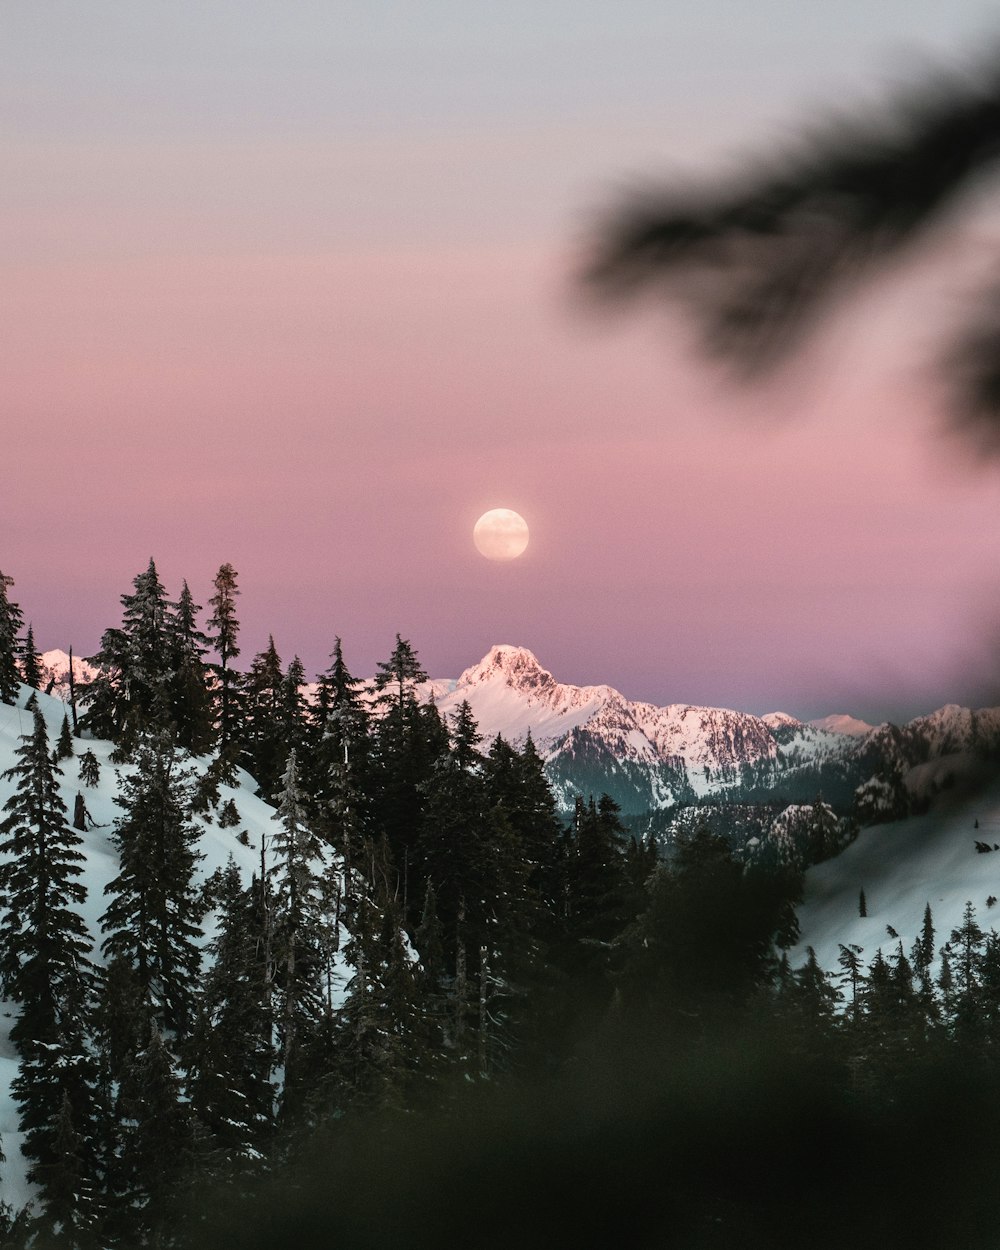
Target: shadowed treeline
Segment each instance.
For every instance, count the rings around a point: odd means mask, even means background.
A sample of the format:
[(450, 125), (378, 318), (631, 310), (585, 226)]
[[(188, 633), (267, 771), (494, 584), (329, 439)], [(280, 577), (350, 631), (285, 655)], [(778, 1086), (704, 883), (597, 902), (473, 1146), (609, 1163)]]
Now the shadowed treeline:
[(772, 1035), (747, 1027), (694, 1051), (677, 1054), (653, 1033), (608, 1038), (560, 1082), (474, 1092), (450, 1116), (374, 1120), (320, 1136), (252, 1200), (211, 1201), (195, 1246), (264, 1250), (285, 1245), (371, 1250), (395, 1246), (542, 1247), (831, 1247), (994, 1247), (1000, 1232), (1000, 1194), (994, 1182), (1000, 1158), (996, 1128), (1000, 1088), (966, 1065), (941, 1063), (921, 1076), (912, 1073), (891, 1103), (874, 1109), (851, 1089), (833, 1056), (794, 1056)]

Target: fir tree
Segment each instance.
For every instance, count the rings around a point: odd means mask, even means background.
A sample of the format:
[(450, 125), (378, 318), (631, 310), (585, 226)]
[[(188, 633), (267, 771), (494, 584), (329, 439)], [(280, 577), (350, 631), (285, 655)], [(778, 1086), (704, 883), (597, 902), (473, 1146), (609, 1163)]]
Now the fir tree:
[(288, 756), (277, 817), (278, 829), (272, 837), (274, 863), (267, 872), (273, 895), (272, 917), (275, 1000), (274, 1009), (284, 1074), (283, 1115), (294, 1114), (301, 1106), (305, 1060), (323, 1013), (323, 988), (325, 907), (317, 871), (323, 854), (322, 844), (309, 824), (298, 779), (296, 754), (293, 749)]
[(21, 676), (24, 684), (36, 690), (41, 689), (42, 675), (42, 662), (35, 645), (32, 625), (29, 623), (21, 654)]
[(80, 781), (89, 788), (97, 787), (100, 779), (100, 763), (92, 750), (88, 749), (80, 757), (78, 774)]
[(230, 757), (240, 744), (240, 718), (239, 679), (231, 663), (240, 653), (238, 641), (240, 627), (236, 612), (236, 599), (240, 592), (237, 586), (237, 573), (231, 564), (225, 563), (220, 568), (214, 580), (215, 594), (208, 602), (213, 611), (208, 624), (210, 642), (219, 657), (219, 662), (213, 668), (217, 681), (217, 696), (216, 717), (218, 729), (220, 755)]
[(215, 1149), (229, 1166), (244, 1166), (260, 1157), (272, 1130), (274, 1089), (270, 1076), (276, 1060), (272, 1038), (272, 1022), (267, 996), (268, 971), (264, 968), (263, 925), (257, 881), (244, 888), (232, 857), (218, 882), (219, 917), (217, 934), (207, 949), (213, 963), (199, 999), (197, 1017), (189, 1047), (189, 1093), (193, 1112), (211, 1134)]
[[(21, 1011), (10, 1033), (22, 1061), (12, 1088), (24, 1134), (24, 1153), (35, 1162), (29, 1176), (40, 1184), (44, 1203), (49, 1202), (48, 1184), (64, 1164), (56, 1136), (64, 1099), (68, 1099), (75, 1128), (87, 1140), (94, 1124), (96, 1069), (87, 1039), (92, 983), (89, 936), (79, 912), (87, 893), (79, 878), (82, 874), (82, 840), (71, 827), (57, 786), (61, 772), (50, 758), (45, 721), (36, 710), (33, 733), (22, 738), (17, 764), (3, 775), (17, 784), (4, 808), (6, 815), (0, 825), (0, 892), (4, 906), (0, 922), (0, 970), (6, 995), (18, 1003)], [(92, 1180), (94, 1161), (91, 1153), (86, 1169)]]
[(433, 704), (420, 708), (415, 688), (426, 676), (411, 645), (397, 634), (395, 648), (388, 661), (379, 663), (373, 690), (376, 707), (382, 712), (374, 726), (371, 788), (373, 829), (383, 830), (388, 838), (395, 862), (402, 875), (404, 884), (404, 911), (418, 907), (423, 897), (423, 882), (416, 879), (410, 892), (410, 869), (422, 816), (436, 763), (448, 746), (447, 732)]
[(195, 1144), (191, 1115), (175, 1065), (156, 1025), (151, 1023), (143, 1048), (127, 1064), (116, 1102), (116, 1117), (120, 1127), (118, 1148), (110, 1179), (113, 1186), (113, 1209), (108, 1230), (125, 1244), (162, 1244), (166, 1222), (176, 1200), (192, 1176)]
[(374, 680), (374, 687), (378, 701), (385, 707), (393, 707), (400, 716), (408, 704), (416, 702), (415, 685), (427, 680), (427, 674), (423, 669), (411, 644), (397, 633), (395, 647), (388, 660), (377, 664), (378, 671)]
[(69, 723), (68, 715), (64, 714), (59, 736), (54, 753), (54, 759), (57, 764), (74, 756), (73, 740)]
[(275, 646), (273, 637), (269, 636), (267, 648), (255, 656), (245, 680), (244, 763), (258, 783), (260, 795), (270, 802), (277, 797), (288, 753), (285, 680), (280, 657)]
[(120, 856), (120, 873), (105, 889), (111, 900), (100, 924), (107, 936), (102, 947), (109, 959), (124, 959), (132, 966), (155, 1017), (165, 1028), (183, 1033), (190, 1021), (200, 961), (201, 902), (194, 881), (194, 868), (201, 856), (197, 849), (198, 829), (189, 821), (190, 774), (181, 771), (174, 748), (165, 739), (153, 738), (140, 746), (133, 773), (123, 777), (116, 802), (124, 811), (116, 820), (113, 838)]
[(207, 753), (214, 740), (213, 716), (207, 680), (208, 670), (204, 659), (209, 643), (207, 636), (199, 629), (197, 621), (201, 608), (195, 601), (185, 580), (179, 598), (167, 620), (167, 644), (170, 650), (170, 715), (178, 745), (196, 755)]
[[(332, 1091), (328, 1081), (326, 1098), (335, 1106), (373, 1109), (405, 1105), (405, 1094), (416, 1067), (424, 1032), (414, 1003), (418, 992), (415, 971), (403, 946), (399, 903), (385, 891), (385, 882), (392, 874), (390, 864), (382, 864), (356, 906), (352, 936), (344, 955), (355, 971), (347, 990), (346, 1002), (338, 1016), (337, 1063)], [(384, 842), (380, 855), (389, 853)]]
[(88, 661), (98, 669), (95, 678), (83, 687), (80, 697), (86, 708), (80, 725), (98, 737), (109, 738), (117, 744), (122, 755), (127, 756), (135, 747), (141, 735), (148, 732), (161, 732), (170, 727), (172, 716), (170, 681), (173, 673), (172, 662), (170, 604), (151, 558), (147, 570), (134, 578), (133, 593), (121, 596), (122, 609), (122, 628), (105, 630), (98, 653)]
[(12, 705), (16, 702), (21, 678), (18, 663), (22, 650), (19, 638), (24, 619), (19, 606), (9, 598), (8, 591), (14, 584), (14, 578), (0, 572), (0, 701)]
[(360, 860), (365, 826), (368, 822), (368, 806), (364, 786), (368, 765), (369, 732), (368, 715), (361, 696), (362, 683), (350, 674), (343, 657), (340, 637), (335, 639), (330, 668), (318, 678), (316, 696), (312, 711), (312, 792), (315, 797), (318, 817), (331, 843), (344, 857), (348, 870)]

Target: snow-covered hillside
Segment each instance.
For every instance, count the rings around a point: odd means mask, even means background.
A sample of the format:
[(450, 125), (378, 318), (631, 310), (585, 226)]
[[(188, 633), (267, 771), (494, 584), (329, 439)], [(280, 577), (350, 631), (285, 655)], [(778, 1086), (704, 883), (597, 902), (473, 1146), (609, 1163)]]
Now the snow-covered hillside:
[[(939, 800), (930, 813), (900, 821), (863, 829), (855, 841), (836, 857), (807, 870), (804, 902), (800, 908), (801, 942), (789, 955), (794, 965), (803, 962), (807, 945), (813, 946), (822, 967), (836, 972), (839, 944), (856, 944), (864, 949), (863, 961), (868, 964), (880, 948), (888, 956), (901, 942), (907, 956), (921, 928), (926, 904), (931, 904), (938, 949), (960, 923), (966, 902), (973, 902), (981, 928), (1000, 927), (1000, 903), (989, 904), (989, 898), (1000, 899), (1000, 851), (977, 852), (976, 842), (992, 848), (1000, 844), (1000, 781), (969, 799)], [(860, 916), (860, 891), (864, 892), (867, 916)], [(900, 936), (892, 937), (889, 926)]]
[[(93, 739), (75, 740), (76, 757), (62, 762), (60, 794), (72, 819), (76, 794), (82, 794), (94, 826), (82, 835), (84, 840), (86, 901), (81, 910), (93, 938), (95, 962), (101, 963), (99, 918), (106, 909), (105, 887), (118, 873), (118, 858), (110, 837), (114, 820), (122, 812), (115, 802), (119, 774), (129, 772), (129, 767), (110, 763), (112, 744)], [(210, 816), (193, 816), (202, 831), (199, 847), (203, 857), (196, 869), (199, 881), (225, 866), (232, 855), (246, 881), (260, 868), (262, 840), (274, 831), (274, 809), (255, 796), (256, 782), (239, 769), (237, 786), (221, 786), (221, 801), (232, 800), (240, 816), (238, 825), (220, 829)], [(10, 1097), (9, 1087), (17, 1066), (16, 1055), (8, 1037), (13, 1007), (3, 1002), (0, 1017), (0, 1143), (8, 1161), (0, 1169), (0, 1199), (20, 1208), (30, 1197), (24, 1178), (26, 1165), (20, 1154), (17, 1110)], [(15, 782), (1, 775), (16, 764), (20, 737), (33, 731), (33, 713), (23, 708), (32, 691), (22, 686), (17, 707), (0, 703), (0, 809), (14, 791)], [(58, 735), (67, 707), (56, 697), (39, 694), (37, 700), (53, 744)], [(89, 789), (78, 779), (79, 758), (84, 749), (92, 751), (101, 765), (98, 785)], [(345, 964), (338, 963), (334, 975), (335, 996), (341, 996), (351, 973)], [(208, 759), (192, 762), (195, 772), (204, 772)]]

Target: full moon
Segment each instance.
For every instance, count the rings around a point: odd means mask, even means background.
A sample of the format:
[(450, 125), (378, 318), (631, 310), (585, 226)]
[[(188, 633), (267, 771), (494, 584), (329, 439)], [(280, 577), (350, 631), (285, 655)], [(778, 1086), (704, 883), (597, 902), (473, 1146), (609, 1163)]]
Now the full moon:
[(485, 512), (475, 524), (473, 536), (476, 547), (483, 556), (491, 560), (506, 561), (514, 559), (521, 555), (528, 545), (529, 529), (524, 519), (516, 512), (509, 509), (499, 508)]

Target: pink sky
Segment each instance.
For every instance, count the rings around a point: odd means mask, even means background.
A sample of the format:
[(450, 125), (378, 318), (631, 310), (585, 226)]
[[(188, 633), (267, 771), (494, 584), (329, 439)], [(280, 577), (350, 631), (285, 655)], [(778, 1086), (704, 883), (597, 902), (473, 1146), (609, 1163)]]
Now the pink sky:
[[(839, 65), (829, 65), (830, 33), (793, 16), (781, 40), (747, 25), (739, 42), (639, 3), (630, 29), (612, 4), (590, 6), (572, 45), (551, 14), (532, 32), (488, 5), (490, 43), (480, 62), (458, 5), (431, 4), (437, 22), (403, 38), (346, 4), (342, 31), (324, 6), (303, 5), (296, 30), (275, 29), (272, 6), (214, 10), (201, 20), (152, 4), (142, 26), (117, 6), (97, 4), (94, 31), (16, 3), (3, 94), (19, 124), (2, 137), (9, 191), (0, 210), (5, 272), (1, 347), (6, 438), (0, 559), (41, 645), (92, 650), (151, 554), (173, 593), (185, 576), (201, 603), (221, 562), (239, 569), (245, 660), (273, 633), (281, 655), (319, 668), (339, 633), (352, 668), (368, 674), (402, 631), (434, 675), (455, 675), (498, 641), (525, 644), (562, 680), (613, 683), (632, 697), (880, 718), (988, 696), (989, 623), (996, 610), (998, 472), (968, 472), (933, 433), (938, 400), (927, 368), (934, 329), (977, 268), (978, 242), (954, 244), (838, 322), (792, 377), (748, 397), (725, 389), (688, 348), (681, 326), (655, 314), (611, 321), (583, 314), (572, 297), (573, 252), (591, 212), (631, 175), (678, 162), (701, 168), (777, 125), (822, 70), (826, 100), (871, 76), (897, 28), (922, 48), (950, 50), (975, 29), (976, 5), (943, 28), (934, 7), (892, 2), (870, 30), (860, 3)], [(510, 566), (482, 560), (470, 539), (479, 512), (498, 505), (518, 509), (532, 526), (528, 553)]]

